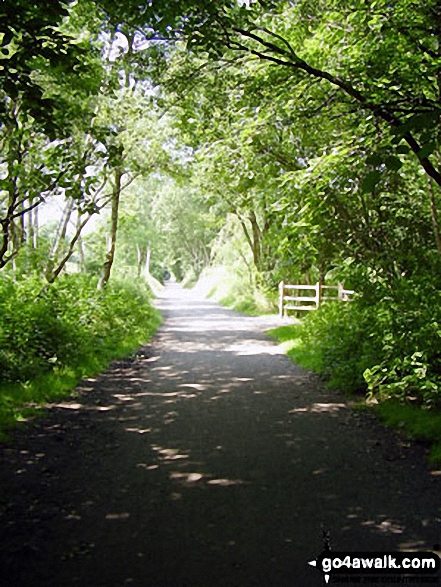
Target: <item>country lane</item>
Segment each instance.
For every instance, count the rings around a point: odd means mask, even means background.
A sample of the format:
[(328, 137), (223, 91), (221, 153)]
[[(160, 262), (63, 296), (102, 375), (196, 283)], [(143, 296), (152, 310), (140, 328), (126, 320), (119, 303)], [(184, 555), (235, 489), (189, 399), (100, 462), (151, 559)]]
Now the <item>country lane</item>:
[(333, 551), (372, 551), (425, 550), (440, 549), (441, 472), (429, 469), (424, 460), (425, 447), (409, 442), (379, 425), (372, 416), (350, 409), (346, 397), (326, 388), (318, 378), (293, 364), (263, 332), (278, 322), (275, 318), (246, 317), (183, 290), (177, 283), (167, 285), (158, 302), (165, 321), (152, 342), (141, 349), (133, 359), (115, 362), (110, 369), (98, 377), (83, 381), (71, 399), (50, 407), (46, 416), (17, 431), (11, 444), (1, 447), (0, 583), (2, 587), (313, 587), (325, 584), (321, 573), (308, 564), (323, 549), (323, 532), (329, 532)]

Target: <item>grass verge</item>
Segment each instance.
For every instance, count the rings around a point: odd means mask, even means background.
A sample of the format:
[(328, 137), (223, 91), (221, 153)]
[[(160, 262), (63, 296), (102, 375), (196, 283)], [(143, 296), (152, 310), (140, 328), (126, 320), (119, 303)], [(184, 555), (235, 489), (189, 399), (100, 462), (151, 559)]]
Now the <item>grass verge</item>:
[(320, 367), (320, 363), (319, 358), (309, 346), (305, 344), (301, 337), (301, 333), (303, 326), (301, 322), (295, 324), (283, 326), (267, 331), (268, 335), (281, 345), (284, 351), (293, 361), (301, 366), (318, 374), (322, 374)]
[(401, 403), (395, 400), (387, 400), (373, 407), (373, 409), (385, 424), (402, 431), (408, 437), (428, 442), (430, 445), (430, 450), (429, 461), (434, 464), (441, 464), (441, 413), (437, 411), (414, 405)]
[[(366, 401), (360, 402), (357, 396), (357, 405), (375, 412), (383, 423), (400, 431), (410, 438), (427, 442), (430, 446), (429, 463), (441, 465), (441, 412), (408, 403), (402, 403), (396, 400), (387, 400), (375, 405), (368, 405)], [(314, 353), (314, 348), (304, 342), (301, 337), (302, 324), (295, 324), (268, 330), (267, 334), (282, 346), (285, 353), (296, 363), (307, 369), (322, 375), (318, 353)], [(335, 388), (336, 387), (331, 380), (328, 385)]]
[(6, 442), (10, 440), (10, 432), (20, 423), (25, 422), (39, 414), (47, 403), (58, 401), (69, 396), (81, 380), (86, 377), (91, 377), (107, 369), (112, 361), (129, 356), (152, 337), (162, 321), (158, 310), (152, 310), (149, 328), (143, 334), (137, 333), (120, 340), (118, 344), (97, 353), (84, 355), (81, 364), (74, 367), (63, 367), (54, 369), (54, 371), (38, 375), (34, 379), (24, 382), (1, 382), (0, 387), (0, 442)]

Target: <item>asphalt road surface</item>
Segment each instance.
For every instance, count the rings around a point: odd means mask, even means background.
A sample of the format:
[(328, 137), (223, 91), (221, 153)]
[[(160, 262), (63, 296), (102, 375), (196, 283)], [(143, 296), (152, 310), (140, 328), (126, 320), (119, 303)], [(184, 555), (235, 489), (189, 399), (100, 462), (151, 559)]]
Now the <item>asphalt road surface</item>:
[[(141, 349), (133, 359), (116, 362), (106, 373), (83, 382), (71, 399), (48, 408), (47, 416), (18, 430), (11, 444), (1, 447), (0, 586), (5, 587), (311, 587), (325, 585), (323, 574), (309, 564), (325, 547), (324, 534), (329, 533), (332, 551), (414, 551), (440, 549), (441, 475), (424, 464), (425, 447), (407, 441), (379, 425), (371, 416), (351, 410), (343, 395), (325, 388), (318, 378), (294, 365), (263, 332), (277, 320), (242, 316), (182, 290), (177, 284), (168, 284), (159, 302), (165, 321), (151, 344)], [(362, 584), (378, 584), (376, 577), (361, 577)]]

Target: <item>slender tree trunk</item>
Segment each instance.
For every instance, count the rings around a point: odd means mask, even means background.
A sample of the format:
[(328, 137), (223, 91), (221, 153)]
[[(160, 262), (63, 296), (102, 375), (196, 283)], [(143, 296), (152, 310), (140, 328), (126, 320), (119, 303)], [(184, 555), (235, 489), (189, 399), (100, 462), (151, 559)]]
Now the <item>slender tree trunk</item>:
[(145, 270), (146, 277), (150, 275), (150, 266), (151, 254), (151, 250), (149, 246), (147, 246), (146, 251)]
[(137, 260), (137, 278), (140, 278), (142, 270), (143, 262), (143, 254), (141, 249), (137, 242), (136, 244)]
[(82, 220), (82, 216), (79, 212), (77, 218), (76, 230), (80, 231), (78, 238), (78, 242), (79, 262), (79, 267), (81, 272), (84, 272), (85, 268), (85, 257), (83, 244), (83, 240), (81, 236), (82, 226), (81, 228)]
[(38, 248), (39, 232), (39, 222), (38, 207), (33, 209), (33, 227), (32, 231), (33, 241), (33, 247), (35, 250)]
[(59, 256), (60, 256), (65, 238), (67, 233), (67, 229), (73, 210), (73, 206), (74, 202), (72, 198), (69, 198), (68, 202), (67, 202), (58, 226), (56, 235), (50, 251), (45, 273), (48, 281), (51, 282), (52, 275)]
[[(14, 215), (17, 210), (17, 205), (19, 200), (18, 193), (18, 178), (15, 172), (16, 162), (21, 163), (21, 153), (18, 147), (15, 151), (12, 147), (7, 157), (8, 177), (8, 202), (5, 216), (0, 220), (2, 237), (0, 248), (0, 268), (4, 267), (18, 252), (16, 245), (16, 241), (14, 221)], [(11, 135), (15, 129), (17, 123), (11, 131)]]
[[(34, 210), (30, 210), (26, 216), (26, 244), (29, 249), (34, 249)], [(32, 205), (32, 200), (29, 200), (29, 205)]]
[(53, 283), (59, 275), (72, 255), (76, 244), (80, 238), (83, 229), (92, 216), (94, 214), (90, 214), (77, 225), (76, 231), (73, 237), (70, 242), (68, 249), (66, 253), (61, 260), (58, 265), (52, 272), (50, 275), (46, 275), (47, 280), (49, 283)]
[(137, 257), (137, 277), (140, 278), (143, 272), (147, 277), (150, 273), (150, 252), (151, 252), (149, 247), (143, 247), (136, 243)]
[(259, 269), (261, 260), (261, 240), (262, 234), (255, 213), (253, 209), (249, 214), (249, 220), (251, 224), (253, 237), (252, 240), (252, 246), (253, 260), (255, 265), (257, 269)]
[(105, 287), (109, 281), (115, 254), (118, 225), (119, 207), (121, 188), (122, 171), (119, 166), (115, 171), (115, 182), (112, 197), (111, 222), (109, 247), (103, 267), (102, 274), (98, 286), (99, 290)]

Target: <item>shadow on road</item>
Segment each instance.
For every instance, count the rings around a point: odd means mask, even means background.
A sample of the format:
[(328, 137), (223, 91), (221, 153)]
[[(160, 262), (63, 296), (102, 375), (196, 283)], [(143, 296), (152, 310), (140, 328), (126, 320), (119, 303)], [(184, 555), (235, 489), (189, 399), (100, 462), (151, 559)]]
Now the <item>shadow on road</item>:
[(165, 587), (268, 587), (315, 586), (323, 583), (319, 573), (307, 563), (322, 551), (322, 531), (330, 531), (333, 550), (370, 550), (375, 551), (440, 548), (440, 477), (425, 467), (422, 447), (414, 446), (377, 425), (369, 418), (348, 408), (345, 397), (325, 389), (317, 378), (292, 364), (262, 332), (278, 319), (243, 317), (204, 299), (196, 299), (172, 283), (157, 302), (166, 320), (152, 344), (140, 350), (134, 360), (118, 361), (102, 376), (84, 381), (73, 400), (53, 406), (47, 419), (17, 437), (13, 445), (3, 450), (2, 562), (8, 587), (118, 586)]

